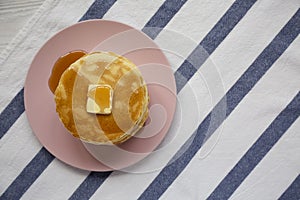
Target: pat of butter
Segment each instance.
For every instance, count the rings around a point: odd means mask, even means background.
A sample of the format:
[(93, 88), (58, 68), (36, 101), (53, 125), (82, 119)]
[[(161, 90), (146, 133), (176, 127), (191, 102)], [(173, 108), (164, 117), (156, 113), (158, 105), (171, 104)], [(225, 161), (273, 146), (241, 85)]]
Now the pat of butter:
[(87, 112), (97, 114), (110, 114), (112, 109), (112, 102), (113, 90), (111, 87), (111, 86), (104, 84), (92, 84), (88, 86), (87, 103), (86, 108)]

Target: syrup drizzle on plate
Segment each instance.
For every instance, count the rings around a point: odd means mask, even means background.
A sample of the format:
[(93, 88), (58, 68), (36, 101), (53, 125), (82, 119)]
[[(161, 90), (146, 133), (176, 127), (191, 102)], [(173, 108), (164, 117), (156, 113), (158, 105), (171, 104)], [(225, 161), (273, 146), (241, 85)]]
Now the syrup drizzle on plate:
[(86, 53), (85, 51), (81, 51), (77, 50), (79, 51), (73, 51), (66, 54), (57, 59), (52, 69), (52, 72), (49, 78), (48, 83), (49, 89), (50, 89), (52, 93), (54, 93), (61, 77), (61, 76), (63, 73), (70, 65), (83, 56), (87, 54)]

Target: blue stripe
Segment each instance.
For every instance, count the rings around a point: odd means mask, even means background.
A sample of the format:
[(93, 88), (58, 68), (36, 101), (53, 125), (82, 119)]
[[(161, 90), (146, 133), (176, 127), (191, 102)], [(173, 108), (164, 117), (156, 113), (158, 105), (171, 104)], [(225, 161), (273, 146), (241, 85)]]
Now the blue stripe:
[[(188, 146), (187, 150), (182, 154), (182, 146), (179, 150), (164, 169), (160, 173), (142, 194), (139, 199), (146, 199), (150, 198), (158, 199), (173, 182), (184, 169), (200, 148), (202, 145), (204, 140), (210, 137), (214, 132), (223, 122), (226, 119), (239, 103), (273, 64), (282, 54), (299, 34), (299, 9), (297, 12), (283, 28), (267, 47), (263, 51), (239, 79), (230, 89), (226, 94), (218, 103), (198, 127), (196, 131), (183, 146)], [(211, 122), (212, 116), (215, 112), (216, 115), (222, 111), (224, 103), (227, 103), (226, 117), (223, 119), (219, 118), (215, 121)], [(175, 162), (173, 158), (179, 158), (175, 160)]]
[(157, 36), (161, 31), (169, 22), (173, 17), (187, 1), (188, 0), (166, 0), (154, 15), (146, 24), (144, 28), (141, 30), (145, 33), (151, 38), (153, 39), (157, 37)]
[(0, 117), (0, 140), (4, 135), (10, 128), (24, 111), (25, 110), (24, 105), (24, 89), (21, 89), (19, 92), (13, 99), (5, 109), (1, 112)]
[(100, 172), (102, 173), (96, 172), (91, 172), (81, 184), (78, 188), (69, 199), (72, 200), (78, 200), (76, 199), (84, 200), (88, 200), (94, 193), (102, 184), (111, 173), (112, 172)]
[(41, 148), (41, 149), (38, 153), (23, 170), (14, 181), (1, 196), (0, 199), (20, 199), (21, 197), (44, 170), (53, 160), (54, 156), (48, 152), (45, 148)]
[(300, 115), (300, 92), (296, 96), (289, 104), (276, 118), (264, 132), (233, 168), (226, 176), (211, 194), (208, 199), (228, 199), (244, 180), (257, 165), (277, 142), (281, 137)]
[(296, 178), (283, 194), (281, 196), (279, 199), (280, 200), (299, 200), (300, 198), (300, 176), (299, 174)]
[(236, 0), (232, 5), (219, 21), (205, 37), (189, 56), (175, 73), (175, 77), (177, 81), (176, 83), (178, 92), (184, 87), (186, 83), (196, 72), (219, 45), (224, 39), (231, 31), (247, 12), (256, 1), (257, 0), (252, 0), (246, 1)]
[[(3, 194), (0, 198), (9, 199), (19, 199), (54, 159), (53, 155), (51, 154), (43, 147), (36, 155), (33, 159), (22, 171), (18, 176), (11, 184)], [(6, 120), (0, 123), (4, 123), (4, 126), (0, 128), (1, 132), (1, 138), (5, 134), (10, 127), (11, 127), (24, 111), (24, 100), (23, 96), (24, 92), (24, 87), (10, 103), (2, 113), (1, 112), (0, 118)], [(94, 19), (103, 16), (116, 1), (117, 0), (111, 0), (107, 1), (103, 0), (96, 0), (80, 20), (80, 21), (88, 19)], [(100, 13), (96, 13), (96, 11)]]
[(101, 19), (105, 14), (112, 6), (117, 0), (95, 0), (93, 4), (90, 6), (88, 10), (79, 21), (81, 21), (93, 19)]

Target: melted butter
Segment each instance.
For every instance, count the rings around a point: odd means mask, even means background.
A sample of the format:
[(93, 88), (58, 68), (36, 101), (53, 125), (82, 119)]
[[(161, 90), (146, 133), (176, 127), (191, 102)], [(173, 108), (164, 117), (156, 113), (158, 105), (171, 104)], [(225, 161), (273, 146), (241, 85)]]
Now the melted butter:
[[(88, 100), (88, 102), (87, 111), (91, 113), (104, 114), (109, 114), (111, 113), (112, 101), (112, 90), (109, 86), (103, 85), (99, 85), (97, 86), (93, 86), (88, 92), (88, 98), (92, 99), (94, 101), (92, 102)], [(97, 105), (90, 105), (88, 104), (93, 104), (94, 103)]]
[(67, 53), (67, 54), (60, 57), (55, 63), (52, 69), (52, 72), (48, 81), (48, 86), (52, 93), (54, 93), (61, 77), (61, 76), (63, 73), (70, 65), (83, 56), (86, 55), (86, 52), (82, 51), (74, 51)]

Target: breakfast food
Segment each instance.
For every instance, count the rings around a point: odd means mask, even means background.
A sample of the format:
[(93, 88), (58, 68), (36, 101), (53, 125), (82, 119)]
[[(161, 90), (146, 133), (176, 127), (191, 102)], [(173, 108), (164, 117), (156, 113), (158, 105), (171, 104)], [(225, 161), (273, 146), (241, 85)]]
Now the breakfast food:
[(73, 136), (77, 137), (86, 142), (98, 144), (118, 144), (124, 142), (138, 132), (143, 126), (148, 116), (148, 108), (149, 98), (147, 88), (144, 80), (136, 65), (124, 57), (110, 52), (95, 52), (84, 55), (74, 62), (62, 73), (54, 92), (57, 112), (61, 121)]

